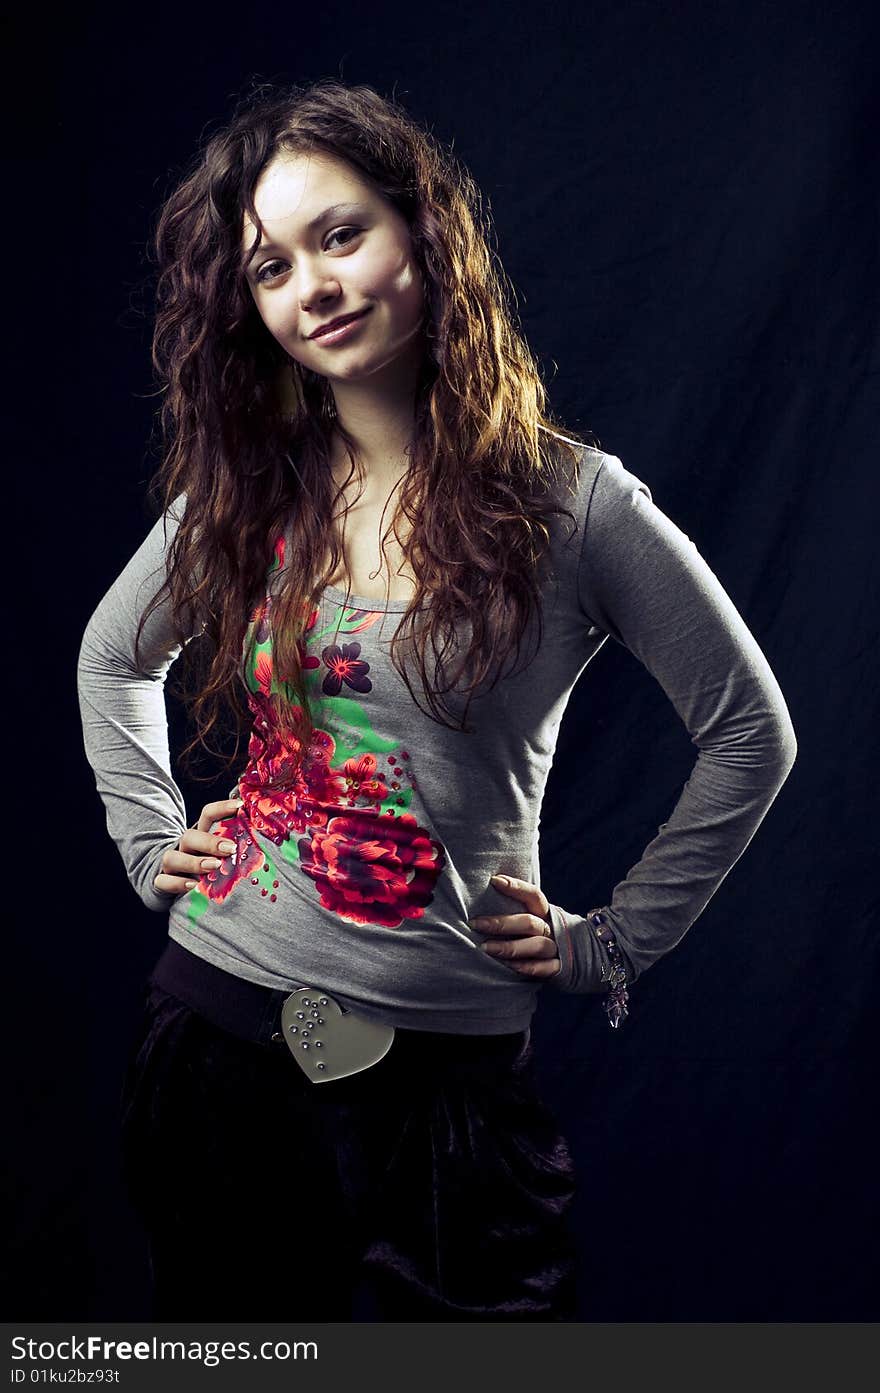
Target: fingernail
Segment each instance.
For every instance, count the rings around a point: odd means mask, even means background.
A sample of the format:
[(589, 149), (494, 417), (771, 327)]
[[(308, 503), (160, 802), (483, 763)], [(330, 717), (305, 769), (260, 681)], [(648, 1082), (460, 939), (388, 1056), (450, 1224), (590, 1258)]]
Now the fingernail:
[(196, 888), (197, 882), (193, 881), (186, 881), (185, 884), (186, 889), (189, 890)]
[(493, 875), (491, 878), (492, 882), (497, 882), (502, 884), (509, 885), (510, 881), (508, 876), (503, 875)]
[(228, 854), (235, 851), (235, 843), (227, 839), (219, 841), (218, 849), (221, 853)]
[(204, 858), (200, 863), (200, 868), (203, 870), (210, 870), (219, 868), (221, 864), (220, 860), (212, 857)]

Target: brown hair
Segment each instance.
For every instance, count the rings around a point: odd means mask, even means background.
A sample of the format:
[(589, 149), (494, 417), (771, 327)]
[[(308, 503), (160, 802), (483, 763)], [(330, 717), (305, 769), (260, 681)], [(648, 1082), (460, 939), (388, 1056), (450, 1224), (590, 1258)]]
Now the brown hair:
[[(336, 420), (329, 381), (290, 359), (262, 322), (249, 290), (242, 261), (243, 212), (262, 234), (253, 196), (260, 173), (278, 152), (321, 153), (346, 161), (404, 216), (426, 289), (425, 352), (418, 385), (410, 466), (384, 540), (405, 516), (411, 530), (403, 546), (418, 587), (392, 641), (391, 659), (417, 702), (401, 653), (413, 650), (431, 719), (463, 731), (472, 694), (520, 647), (533, 607), (542, 633), (539, 563), (550, 542), (549, 516), (569, 511), (559, 504), (564, 459), (577, 474), (579, 437), (567, 444), (548, 407), (540, 372), (509, 308), (507, 278), (489, 244), (491, 228), (474, 181), (457, 159), (396, 104), (369, 88), (328, 79), (296, 88), (262, 85), (238, 101), (229, 122), (211, 137), (161, 209), (154, 239), (159, 268), (152, 363), (162, 379), (163, 458), (152, 488), (165, 510), (185, 494), (182, 520), (170, 546), (167, 578), (146, 614), (167, 594), (181, 641), (198, 630), (208, 639), (208, 663), (190, 700), (196, 733), (182, 754), (203, 747), (224, 709), (243, 716), (239, 676), (250, 618), (262, 600), (277, 537), (290, 524), (284, 586), (272, 602), (273, 667), (285, 680), (273, 683), (272, 701), (293, 753), (292, 778), (315, 730), (304, 682), (300, 644), (305, 619), (340, 561), (334, 523), (335, 490), (329, 467), (331, 432), (342, 436), (354, 466), (355, 448)], [(450, 724), (451, 707), (437, 698), (457, 688), (464, 673), (470, 678), (460, 728)], [(440, 677), (445, 655), (463, 629), (471, 639), (449, 682)], [(431, 679), (425, 661), (429, 643), (436, 659)], [(315, 575), (320, 558), (331, 555), (330, 569)]]

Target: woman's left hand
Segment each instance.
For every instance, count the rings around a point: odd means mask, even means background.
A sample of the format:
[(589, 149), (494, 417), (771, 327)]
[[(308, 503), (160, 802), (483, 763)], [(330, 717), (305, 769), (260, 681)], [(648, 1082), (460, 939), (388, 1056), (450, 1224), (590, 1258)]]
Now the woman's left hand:
[(468, 921), (470, 926), (493, 937), (482, 947), (489, 955), (500, 959), (524, 976), (548, 978), (557, 974), (561, 967), (557, 947), (548, 918), (549, 903), (543, 892), (532, 883), (507, 876), (492, 876), (492, 884), (499, 892), (519, 901), (526, 911), (506, 915), (482, 916)]

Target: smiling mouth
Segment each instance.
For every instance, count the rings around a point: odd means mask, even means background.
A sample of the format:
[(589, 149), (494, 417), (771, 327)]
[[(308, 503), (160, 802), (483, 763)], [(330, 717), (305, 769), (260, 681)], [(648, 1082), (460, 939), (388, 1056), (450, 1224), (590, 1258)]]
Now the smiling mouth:
[(345, 317), (327, 326), (313, 332), (309, 337), (313, 341), (333, 334), (345, 328), (350, 324), (354, 323), (361, 319), (368, 313), (368, 309)]

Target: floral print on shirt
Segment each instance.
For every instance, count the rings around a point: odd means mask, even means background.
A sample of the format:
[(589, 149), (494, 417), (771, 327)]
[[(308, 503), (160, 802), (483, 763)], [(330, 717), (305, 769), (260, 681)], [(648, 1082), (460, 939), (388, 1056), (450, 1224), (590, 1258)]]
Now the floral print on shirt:
[[(379, 622), (385, 613), (331, 604), (332, 621), (318, 634), (319, 609), (309, 614), (299, 645), (304, 674), (314, 689), (316, 730), (299, 774), (292, 776), (294, 748), (279, 727), (270, 695), (278, 689), (271, 642), (272, 595), (268, 593), (252, 618), (245, 648), (254, 634), (255, 647), (244, 673), (253, 720), (247, 765), (238, 782), (238, 795), (245, 801), (237, 815), (215, 826), (215, 833), (234, 841), (236, 849), (222, 869), (204, 874), (190, 897), (190, 919), (197, 919), (211, 903), (223, 901), (242, 881), (275, 903), (280, 883), (270, 851), (298, 867), (320, 904), (346, 921), (395, 927), (424, 915), (446, 861), (445, 849), (407, 810), (417, 783), (409, 772), (410, 753), (378, 734), (371, 726), (368, 707), (362, 701), (374, 688), (360, 639)], [(284, 537), (276, 545), (270, 576), (284, 564)], [(321, 645), (331, 633), (336, 641)]]

